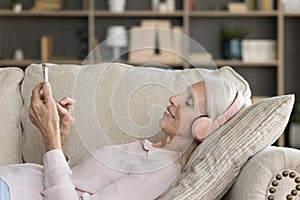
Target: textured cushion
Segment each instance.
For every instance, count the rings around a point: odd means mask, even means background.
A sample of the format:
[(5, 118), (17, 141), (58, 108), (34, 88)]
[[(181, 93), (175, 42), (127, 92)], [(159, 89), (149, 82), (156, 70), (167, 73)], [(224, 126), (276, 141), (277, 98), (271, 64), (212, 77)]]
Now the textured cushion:
[[(108, 67), (106, 63), (102, 64), (82, 66), (74, 65), (59, 65), (49, 67), (49, 80), (52, 86), (53, 90), (54, 99), (59, 99), (67, 95), (75, 99), (76, 103), (73, 115), (75, 120), (75, 124), (72, 129), (65, 146), (65, 150), (71, 159), (71, 166), (75, 165), (88, 151), (99, 149), (105, 145), (124, 143), (143, 138), (149, 138), (154, 141), (161, 137), (160, 130), (158, 122), (167, 106), (169, 97), (175, 94), (180, 93), (185, 91), (187, 85), (202, 80), (202, 73), (207, 70), (201, 69), (173, 70), (168, 70), (145, 67), (136, 67), (120, 64), (114, 64)], [(27, 110), (30, 102), (31, 91), (38, 82), (42, 80), (41, 66), (33, 64), (26, 69), (25, 77), (22, 86), (22, 94), (24, 98), (24, 105), (22, 121), (24, 130), (23, 155), (25, 161), (30, 162), (41, 163), (43, 154), (43, 148), (39, 131), (33, 125), (28, 118)], [(249, 104), (251, 93), (247, 82), (241, 83), (242, 77), (228, 67), (224, 67), (220, 71), (223, 76), (229, 79), (242, 91)]]
[[(269, 195), (273, 195), (275, 197), (272, 199), (286, 199), (287, 195), (292, 195), (291, 191), (296, 189), (297, 184), (296, 179), (300, 179), (300, 151), (295, 149), (280, 147), (272, 147), (268, 147), (251, 158), (242, 169), (236, 181), (233, 186), (222, 200), (247, 200), (251, 199), (260, 200), (265, 200)], [(298, 194), (293, 198), (296, 199), (300, 198), (300, 194), (298, 190)], [(273, 181), (278, 182), (278, 186), (272, 186)], [(274, 188), (276, 191), (271, 194), (270, 192), (270, 188)], [(283, 175), (287, 172), (287, 177)], [(294, 172), (295, 178), (293, 175)], [(279, 177), (277, 176), (279, 173)]]
[(20, 153), (20, 139), (22, 134), (21, 129), (21, 122), (20, 118), (21, 114), (22, 100), (20, 90), (20, 83), (23, 78), (23, 71), (18, 68), (1, 68), (0, 71), (0, 148), (1, 152), (0, 161), (0, 165), (5, 165), (9, 164), (20, 163), (21, 154)]
[[(241, 168), (250, 157), (275, 142), (282, 133), (288, 121), (294, 102), (294, 95), (286, 95), (284, 96), (274, 97), (263, 100), (244, 109), (222, 127), (209, 137), (202, 142), (195, 150), (191, 156), (180, 178), (171, 186), (167, 192), (162, 195), (160, 199), (166, 200), (167, 199), (220, 199), (228, 190), (232, 185), (238, 175)], [(257, 199), (255, 198), (247, 198), (250, 199)]]

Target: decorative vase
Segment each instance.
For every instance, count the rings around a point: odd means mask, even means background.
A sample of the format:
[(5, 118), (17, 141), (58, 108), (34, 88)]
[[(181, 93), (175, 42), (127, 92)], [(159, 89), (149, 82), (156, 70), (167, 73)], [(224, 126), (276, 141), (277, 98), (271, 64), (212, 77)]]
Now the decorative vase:
[(14, 58), (16, 61), (20, 61), (24, 60), (24, 55), (23, 50), (18, 48), (19, 49), (15, 49), (14, 54)]
[(22, 11), (23, 5), (22, 3), (18, 2), (14, 4), (13, 7), (13, 11), (16, 13), (20, 13)]
[(223, 41), (223, 48), (224, 58), (227, 59), (236, 60), (240, 60), (241, 58), (242, 53), (241, 50), (241, 39), (239, 38), (233, 38), (231, 39), (227, 39)]
[(125, 2), (125, 0), (109, 0), (108, 3), (108, 7), (111, 12), (117, 13), (121, 13), (125, 11), (126, 0)]
[(152, 10), (154, 11), (158, 11), (159, 9), (160, 0), (152, 0)]

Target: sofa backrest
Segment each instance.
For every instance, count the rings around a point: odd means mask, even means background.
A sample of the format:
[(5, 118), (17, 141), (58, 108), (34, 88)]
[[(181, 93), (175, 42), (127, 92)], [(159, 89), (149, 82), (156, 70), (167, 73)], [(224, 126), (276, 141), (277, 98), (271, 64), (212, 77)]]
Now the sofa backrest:
[[(98, 149), (106, 145), (125, 143), (139, 139), (148, 138), (151, 140), (157, 140), (161, 135), (158, 122), (167, 106), (169, 97), (175, 94), (180, 93), (185, 91), (187, 86), (201, 80), (203, 75), (208, 70), (202, 69), (172, 70), (144, 67), (134, 67), (127, 65), (117, 63), (113, 64), (103, 63), (104, 64), (88, 65), (83, 66), (75, 65), (51, 65), (49, 68), (49, 80), (52, 86), (54, 99), (59, 99), (65, 96), (69, 96), (75, 99), (76, 103), (73, 115), (75, 120), (75, 124), (72, 129), (65, 146), (65, 150), (70, 157), (72, 167), (90, 151)], [(41, 137), (38, 131), (29, 120), (27, 111), (30, 101), (31, 91), (39, 81), (43, 81), (41, 65), (34, 64), (27, 67), (24, 80), (22, 84), (22, 94), (24, 101), (24, 105), (22, 113), (23, 136), (23, 144), (22, 149), (24, 161), (29, 162), (42, 163), (43, 147), (41, 141)], [(220, 70), (226, 76), (234, 82), (242, 78), (229, 67), (225, 67)], [(250, 92), (248, 84), (238, 86), (243, 87), (240, 91), (248, 91), (243, 94), (250, 102)]]

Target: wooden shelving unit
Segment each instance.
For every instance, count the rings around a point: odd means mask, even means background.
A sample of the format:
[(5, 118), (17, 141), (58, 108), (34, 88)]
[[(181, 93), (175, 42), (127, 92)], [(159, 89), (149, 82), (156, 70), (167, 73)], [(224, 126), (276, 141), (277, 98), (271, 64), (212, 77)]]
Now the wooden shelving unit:
[(162, 17), (166, 18), (173, 17), (183, 17), (183, 11), (178, 11), (167, 13), (163, 13), (155, 11), (143, 10), (129, 10), (123, 13), (114, 13), (107, 11), (95, 11), (94, 14), (95, 17), (110, 17), (114, 18), (125, 17)]
[[(92, 46), (91, 41), (93, 36), (96, 35), (95, 30), (95, 20), (101, 18), (119, 19), (120, 18), (179, 18), (182, 22), (183, 29), (185, 34), (189, 35), (190, 29), (190, 19), (213, 18), (263, 18), (270, 17), (279, 18), (280, 12), (276, 10), (272, 11), (251, 11), (244, 13), (233, 13), (226, 11), (205, 10), (191, 11), (188, 8), (188, 1), (184, 1), (182, 4), (182, 9), (174, 12), (168, 13), (162, 13), (157, 11), (147, 10), (127, 10), (123, 13), (113, 13), (106, 10), (99, 10), (95, 8), (95, 4), (94, 0), (90, 0), (90, 6), (89, 10), (71, 10), (49, 11), (35, 11), (25, 10), (20, 13), (15, 13), (11, 10), (7, 9), (0, 9), (0, 20), (4, 17), (11, 17), (15, 18), (22, 17), (34, 17), (57, 18), (84, 18), (87, 22), (87, 27), (89, 46), (89, 51), (92, 50)], [(265, 63), (246, 63), (233, 61), (229, 61), (217, 59), (215, 62), (217, 66), (227, 65), (255, 67), (259, 66), (266, 67), (276, 67), (281, 63), (277, 61)], [(18, 64), (19, 65), (28, 65), (28, 60), (23, 62), (0, 62), (0, 66), (4, 66), (8, 63), (12, 65)], [(285, 13), (285, 16), (300, 16), (300, 14), (296, 13)], [(78, 60), (72, 58), (74, 64), (74, 59), (78, 64)], [(62, 59), (58, 62), (64, 62)], [(178, 62), (174, 64), (178, 66)], [(38, 61), (37, 58), (33, 60)], [(281, 91), (277, 93), (284, 93)], [(70, 61), (69, 58), (66, 62)], [(8, 60), (13, 60), (9, 59), (5, 59)]]
[(88, 17), (89, 12), (88, 11), (80, 10), (70, 10), (52, 11), (37, 11), (25, 10), (19, 13), (16, 13), (11, 10), (7, 9), (1, 9), (0, 12), (0, 17)]
[(214, 60), (217, 66), (227, 66), (225, 65), (236, 67), (258, 67), (256, 68), (263, 67), (268, 67), (277, 68), (278, 66), (278, 61), (268, 62), (245, 62), (232, 60)]
[[(37, 60), (25, 59), (21, 61), (13, 60), (15, 59), (2, 59), (0, 62), (0, 66), (5, 66), (9, 67), (12, 66), (16, 66), (24, 68), (29, 65), (33, 63), (41, 63), (41, 60)], [(81, 60), (77, 59), (53, 59), (46, 61), (52, 63), (69, 64), (81, 64), (82, 62)]]
[(190, 11), (189, 14), (190, 17), (227, 17), (225, 18), (234, 17), (277, 17), (278, 13), (278, 11), (256, 11), (238, 12), (220, 11)]
[[(177, 25), (181, 25), (185, 34), (195, 39), (208, 48), (209, 52), (214, 54), (214, 62), (218, 67), (227, 65), (232, 66), (247, 75), (248, 71), (255, 71), (256, 74), (253, 80), (249, 79), (249, 82), (256, 81), (261, 72), (262, 76), (272, 74), (273, 79), (269, 85), (272, 87), (276, 86), (269, 94), (252, 94), (258, 96), (282, 95), (286, 92), (285, 83), (286, 64), (291, 65), (286, 57), (289, 55), (283, 51), (287, 48), (286, 23), (288, 18), (291, 24), (300, 17), (300, 12), (284, 12), (280, 0), (279, 0), (275, 10), (269, 11), (252, 10), (245, 12), (230, 12), (226, 10), (211, 10), (199, 8), (195, 10), (189, 10), (188, 0), (176, 0), (176, 11), (163, 13), (156, 11), (152, 11), (148, 0), (141, 0), (133, 4), (128, 5), (126, 11), (122, 13), (114, 13), (107, 11), (105, 1), (89, 0), (89, 10), (84, 10), (79, 6), (74, 6), (74, 8), (57, 11), (35, 11), (25, 10), (20, 13), (16, 13), (4, 7), (0, 7), (0, 66), (26, 66), (31, 63), (42, 63), (38, 54), (34, 53), (23, 61), (14, 61), (8, 54), (3, 52), (10, 48), (5, 38), (10, 35), (9, 31), (20, 31), (17, 27), (24, 24), (30, 26), (41, 26), (41, 29), (29, 30), (24, 30), (27, 34), (28, 40), (27, 44), (31, 45), (38, 51), (39, 36), (48, 32), (64, 39), (55, 43), (58, 54), (53, 56), (58, 57), (65, 57), (65, 59), (53, 59), (48, 62), (81, 64), (81, 60), (76, 58), (76, 36), (72, 35), (77, 29), (81, 29), (87, 32), (88, 53), (93, 49), (93, 37), (97, 35), (101, 43), (105, 38), (105, 29), (110, 25), (122, 24), (129, 28), (134, 25), (138, 25), (139, 21), (143, 19), (169, 19)], [(248, 27), (254, 29), (251, 39), (262, 38), (275, 39), (277, 43), (277, 60), (270, 62), (246, 63), (239, 61), (224, 60), (220, 55), (221, 50), (219, 34), (222, 23), (229, 24), (236, 24)], [(192, 67), (185, 63), (165, 63), (176, 68), (181, 66), (185, 67)], [(279, 142), (280, 147), (284, 145), (284, 141), (282, 137)], [(266, 78), (262, 77), (260, 81), (265, 85)], [(124, 63), (138, 65), (143, 63), (130, 63), (125, 60)], [(75, 3), (79, 4), (79, 0), (74, 0)], [(70, 45), (70, 49), (65, 47)], [(197, 0), (202, 3), (203, 0)], [(72, 31), (67, 29), (75, 29)]]
[(300, 17), (300, 12), (284, 12), (284, 16), (287, 17)]

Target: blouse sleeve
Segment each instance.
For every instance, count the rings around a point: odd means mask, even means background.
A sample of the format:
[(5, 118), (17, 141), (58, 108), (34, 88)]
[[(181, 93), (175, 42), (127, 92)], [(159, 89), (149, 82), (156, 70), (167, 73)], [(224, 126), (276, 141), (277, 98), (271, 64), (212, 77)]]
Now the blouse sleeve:
[[(143, 200), (151, 199), (152, 200), (158, 197), (179, 177), (181, 168), (179, 163), (176, 162), (171, 165), (162, 169), (152, 172), (136, 174), (129, 174), (124, 176), (92, 194), (86, 193), (82, 193), (81, 199), (86, 200), (115, 200), (119, 199), (126, 200), (144, 199)], [(72, 172), (69, 167), (61, 150), (53, 150), (48, 152), (44, 156), (44, 191), (42, 191), (45, 200), (78, 200), (77, 192), (71, 178)]]
[(62, 151), (58, 149), (47, 152), (44, 156), (43, 160), (44, 166), (44, 177), (43, 181), (44, 185), (44, 191), (42, 191), (45, 200), (66, 200), (64, 199), (73, 200), (79, 200), (76, 192), (75, 187), (71, 179), (72, 173)]
[(165, 190), (167, 190), (170, 185), (179, 177), (181, 168), (179, 163), (176, 162), (171, 165), (162, 169), (153, 172), (138, 174), (130, 174), (116, 181), (102, 189), (98, 191), (93, 195), (87, 194), (88, 193), (83, 194), (83, 200), (115, 200), (119, 199), (126, 200), (141, 200), (139, 199), (148, 200), (153, 200), (160, 196)]

